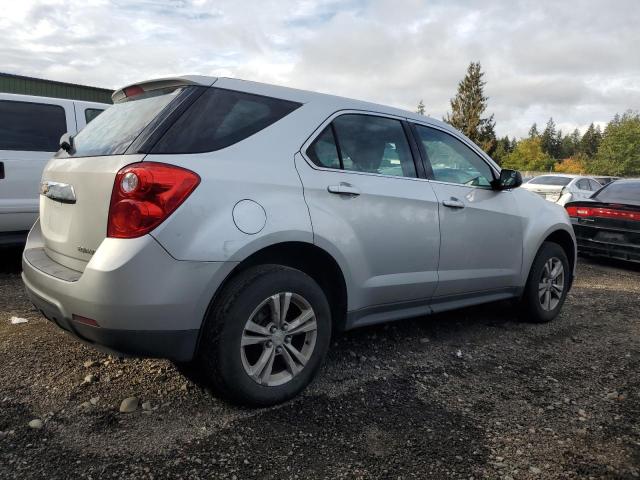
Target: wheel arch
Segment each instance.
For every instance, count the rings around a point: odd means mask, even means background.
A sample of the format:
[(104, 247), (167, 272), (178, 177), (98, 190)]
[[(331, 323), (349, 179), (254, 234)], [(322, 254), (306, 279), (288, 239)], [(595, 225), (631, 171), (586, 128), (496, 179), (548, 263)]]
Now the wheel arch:
[(211, 301), (206, 316), (208, 314), (220, 293), (237, 274), (253, 266), (268, 264), (277, 264), (297, 269), (307, 274), (317, 282), (324, 292), (330, 305), (334, 329), (343, 330), (346, 320), (348, 292), (344, 272), (334, 257), (325, 250), (312, 243), (297, 241), (288, 241), (268, 245), (254, 252), (240, 262), (229, 273), (217, 289)]

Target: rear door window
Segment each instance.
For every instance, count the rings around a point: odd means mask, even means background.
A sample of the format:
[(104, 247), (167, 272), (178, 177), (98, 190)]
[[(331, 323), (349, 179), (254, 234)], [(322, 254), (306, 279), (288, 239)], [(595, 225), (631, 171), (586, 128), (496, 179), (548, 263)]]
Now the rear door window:
[(217, 88), (208, 88), (167, 131), (153, 148), (152, 153), (172, 154), (185, 153), (200, 153), (220, 150), (248, 138), (271, 125), (298, 108), (301, 104), (276, 98)]
[(322, 132), (307, 150), (307, 155), (317, 165), (322, 167), (402, 177), (416, 178), (416, 169), (409, 145), (402, 124), (399, 120), (371, 115), (355, 114), (346, 114), (338, 117)]
[(45, 104), (16, 101), (0, 100), (0, 150), (36, 151), (53, 152), (58, 150), (60, 137), (67, 131), (66, 118), (64, 108), (58, 105)]

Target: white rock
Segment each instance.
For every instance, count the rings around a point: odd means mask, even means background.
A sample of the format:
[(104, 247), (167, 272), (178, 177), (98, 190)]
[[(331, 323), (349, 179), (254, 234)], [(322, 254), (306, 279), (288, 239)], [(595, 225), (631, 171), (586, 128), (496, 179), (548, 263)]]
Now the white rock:
[(537, 467), (531, 466), (529, 469), (529, 471), (533, 474), (537, 475), (541, 473), (541, 469)]
[(99, 397), (94, 397), (90, 399), (91, 406), (92, 405), (96, 406), (99, 400)]
[(32, 419), (28, 424), (30, 428), (35, 429), (40, 429), (43, 427), (43, 423), (42, 420), (38, 419)]
[(152, 409), (151, 402), (147, 401), (145, 402), (143, 402), (142, 405), (141, 404), (143, 410), (150, 410)]
[(18, 324), (27, 323), (28, 321), (27, 319), (19, 317), (13, 316), (10, 319), (10, 323), (13, 324)]
[(88, 360), (84, 362), (83, 365), (86, 368), (90, 368), (98, 363), (93, 360)]

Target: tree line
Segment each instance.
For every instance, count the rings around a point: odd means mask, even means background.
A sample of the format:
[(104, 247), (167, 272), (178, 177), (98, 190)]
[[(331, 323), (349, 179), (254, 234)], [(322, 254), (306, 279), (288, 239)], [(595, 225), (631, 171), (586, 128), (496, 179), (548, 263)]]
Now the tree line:
[[(628, 111), (621, 115), (617, 114), (603, 129), (592, 123), (583, 134), (577, 129), (565, 135), (556, 125), (552, 117), (547, 122), (541, 133), (535, 122), (531, 127), (526, 138), (506, 137), (496, 138), (494, 115), (485, 115), (489, 100), (484, 94), (484, 82), (480, 62), (471, 62), (465, 76), (459, 84), (455, 96), (450, 100), (451, 110), (442, 119), (466, 135), (503, 167), (525, 171), (550, 171), (568, 173), (626, 176), (640, 176), (640, 113)], [(426, 108), (422, 100), (418, 104), (417, 112), (424, 115)]]

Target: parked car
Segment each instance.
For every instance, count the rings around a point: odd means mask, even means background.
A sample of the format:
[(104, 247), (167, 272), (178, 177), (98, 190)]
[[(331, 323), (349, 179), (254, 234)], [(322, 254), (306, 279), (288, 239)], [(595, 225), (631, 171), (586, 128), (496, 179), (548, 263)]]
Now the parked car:
[(39, 190), (40, 181), (45, 164), (58, 149), (60, 136), (66, 132), (74, 134), (109, 105), (105, 104), (45, 97), (0, 93), (0, 245), (24, 244), (28, 232), (38, 216)]
[(581, 200), (589, 198), (593, 193), (603, 186), (593, 178), (578, 175), (562, 174), (548, 174), (535, 177), (523, 185), (523, 188), (536, 193), (547, 200), (563, 205), (570, 201)]
[(622, 179), (608, 184), (597, 192), (588, 201), (571, 202), (566, 205), (567, 212), (571, 218), (577, 240), (579, 252), (586, 255), (614, 258), (634, 262), (640, 262), (640, 179)]
[(471, 141), (443, 122), (394, 108), (322, 94), (226, 78), (184, 77), (133, 84), (114, 93), (114, 105), (64, 145), (44, 169), (40, 219), (31, 230), (23, 257), (23, 279), (32, 302), (49, 320), (86, 342), (128, 354), (169, 358), (198, 368), (224, 397), (250, 405), (269, 405), (289, 399), (301, 391), (316, 374), (329, 347), (331, 332), (504, 299), (521, 299), (523, 314), (532, 321), (548, 322), (558, 315), (574, 277), (576, 238), (563, 208), (518, 189), (520, 173), (501, 169)]
[(619, 179), (621, 177), (609, 176), (597, 176), (593, 177), (597, 182), (604, 186), (605, 185)]

